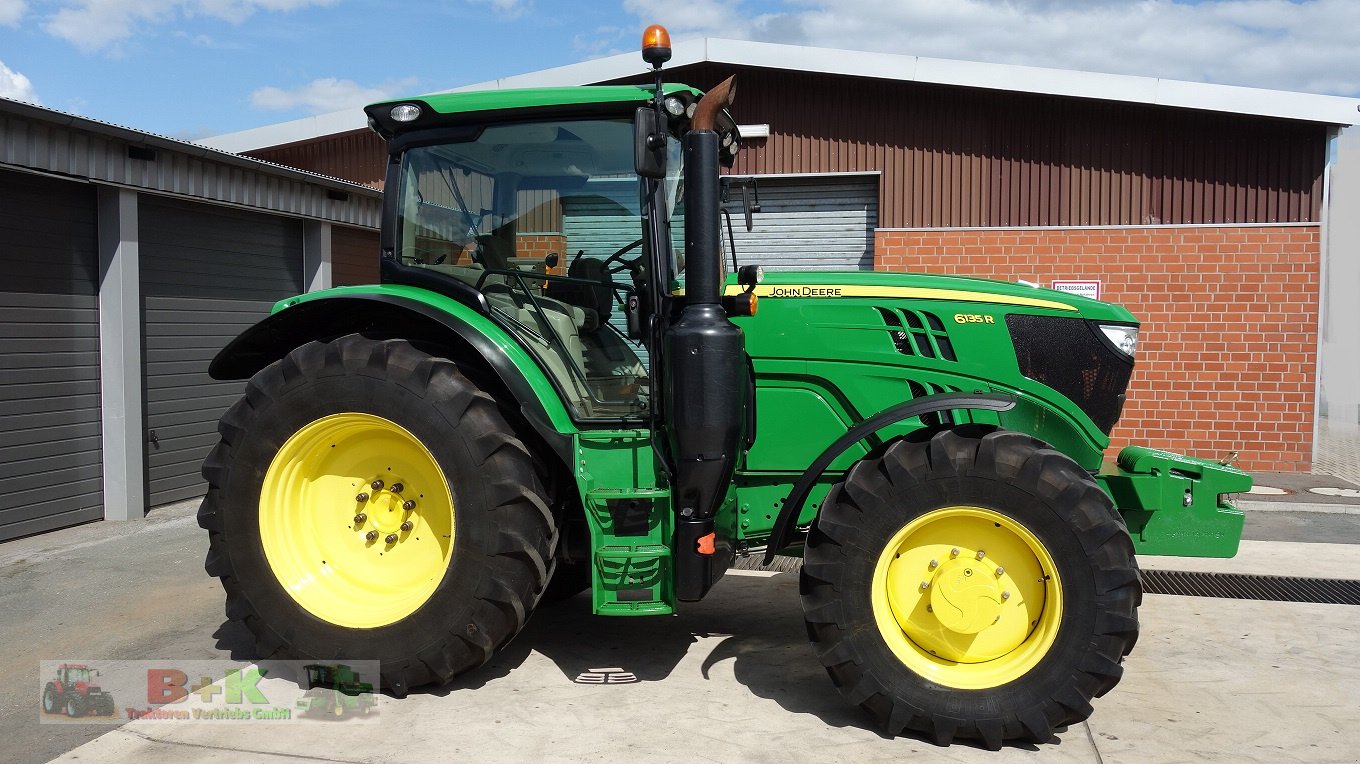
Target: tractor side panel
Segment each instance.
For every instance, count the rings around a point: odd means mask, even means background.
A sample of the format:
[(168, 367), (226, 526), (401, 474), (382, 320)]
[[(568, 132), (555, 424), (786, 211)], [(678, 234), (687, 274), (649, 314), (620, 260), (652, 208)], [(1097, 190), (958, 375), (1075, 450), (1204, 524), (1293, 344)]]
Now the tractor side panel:
[(818, 295), (803, 297), (797, 289), (786, 289), (791, 296), (762, 296), (757, 316), (736, 319), (746, 334), (747, 351), (752, 357), (757, 379), (757, 439), (738, 477), (738, 537), (755, 545), (768, 536), (784, 497), (810, 463), (849, 428), (888, 407), (916, 398), (942, 393), (1002, 393), (1016, 398), (1017, 406), (1010, 412), (954, 411), (915, 417), (887, 427), (842, 454), (820, 479), (801, 512), (799, 525), (812, 521), (826, 491), (853, 464), (881, 443), (924, 427), (970, 423), (993, 425), (1033, 434), (1093, 470), (1099, 467), (1108, 440), (1072, 402), (1021, 375), (1004, 318), (1009, 312), (1044, 313), (1044, 308), (947, 300), (918, 300)]

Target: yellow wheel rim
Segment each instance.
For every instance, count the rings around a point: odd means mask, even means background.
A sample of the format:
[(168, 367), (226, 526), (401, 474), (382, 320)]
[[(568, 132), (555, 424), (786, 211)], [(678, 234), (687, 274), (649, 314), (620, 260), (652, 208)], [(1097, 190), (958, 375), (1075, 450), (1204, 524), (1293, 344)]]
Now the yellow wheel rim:
[(454, 505), (449, 485), (430, 451), (406, 429), (384, 418), (364, 413), (341, 413), (317, 419), (293, 434), (278, 451), (264, 478), (259, 505), (261, 541), (272, 573), (298, 604), (316, 617), (347, 628), (372, 628), (391, 624), (414, 613), (431, 597), (446, 573), (453, 549)]
[(979, 507), (956, 506), (933, 510), (906, 524), (893, 536), (877, 562), (872, 581), (871, 604), (878, 629), (895, 656), (916, 673), (940, 685), (962, 689), (982, 689), (1000, 686), (1020, 677), (1033, 668), (1052, 647), (1062, 616), (1062, 590), (1055, 563), (1045, 547), (1027, 528), (1003, 514)]

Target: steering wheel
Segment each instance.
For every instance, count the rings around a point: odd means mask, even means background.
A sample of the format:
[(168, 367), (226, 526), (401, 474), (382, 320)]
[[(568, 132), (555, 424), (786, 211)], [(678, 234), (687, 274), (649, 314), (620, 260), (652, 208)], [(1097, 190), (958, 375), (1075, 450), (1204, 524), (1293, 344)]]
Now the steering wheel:
[[(626, 262), (622, 259), (624, 255), (643, 244), (644, 239), (640, 238), (617, 250), (604, 260), (603, 266), (611, 276), (624, 271), (632, 271), (637, 262), (637, 258)], [(610, 266), (616, 262), (619, 264)]]

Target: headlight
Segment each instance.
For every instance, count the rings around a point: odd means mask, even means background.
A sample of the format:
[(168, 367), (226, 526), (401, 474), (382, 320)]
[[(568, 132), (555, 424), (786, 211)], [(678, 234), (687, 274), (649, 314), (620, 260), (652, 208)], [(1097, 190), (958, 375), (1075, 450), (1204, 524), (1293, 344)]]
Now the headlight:
[(1117, 325), (1099, 325), (1100, 329), (1105, 336), (1118, 350), (1131, 358), (1135, 355), (1138, 340), (1139, 328), (1135, 326)]
[(413, 104), (402, 104), (391, 108), (390, 116), (394, 121), (401, 122), (410, 122), (415, 120), (421, 115), (421, 109), (417, 106)]
[(686, 105), (677, 97), (672, 96), (665, 98), (663, 103), (666, 111), (673, 117), (680, 117), (686, 113)]

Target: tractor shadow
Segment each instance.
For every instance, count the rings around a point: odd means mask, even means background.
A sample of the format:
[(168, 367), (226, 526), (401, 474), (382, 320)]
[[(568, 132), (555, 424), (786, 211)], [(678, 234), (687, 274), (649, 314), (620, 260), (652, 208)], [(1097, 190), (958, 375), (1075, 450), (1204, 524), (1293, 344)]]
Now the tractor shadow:
[[(706, 681), (722, 681), (727, 673), (756, 697), (773, 701), (789, 713), (811, 715), (830, 727), (862, 729), (888, 740), (868, 715), (842, 699), (808, 644), (798, 593), (798, 577), (795, 572), (766, 577), (738, 574), (726, 575), (703, 602), (682, 605), (676, 615), (641, 618), (614, 618), (591, 616), (589, 592), (537, 610), (523, 632), (488, 664), (431, 693), (437, 695), (480, 688), (505, 676), (522, 665), (534, 651), (550, 660), (568, 682), (597, 683), (622, 675), (625, 681), (661, 682), (676, 672), (698, 671)], [(706, 652), (698, 666), (680, 663), (696, 650)], [(1008, 747), (1037, 751), (1036, 746), (1021, 744)], [(977, 747), (967, 740), (954, 745)], [(930, 742), (909, 734), (906, 739)]]
[[(798, 593), (798, 573), (782, 573), (768, 577), (728, 573), (703, 602), (683, 604), (676, 615), (635, 618), (592, 616), (589, 592), (537, 609), (521, 634), (483, 666), (455, 679), (449, 685), (416, 689), (411, 694), (443, 697), (455, 692), (480, 689), (508, 676), (536, 653), (552, 661), (566, 682), (598, 684), (617, 681), (660, 682), (667, 680), (693, 650), (708, 651), (698, 666), (688, 665), (682, 671), (698, 671), (706, 681), (721, 681), (725, 671), (757, 698), (774, 701), (789, 713), (810, 715), (834, 728), (856, 728), (889, 740), (867, 714), (843, 700), (808, 644)], [(230, 652), (232, 659), (249, 660), (254, 641), (240, 622), (224, 622), (214, 635), (219, 649)], [(1042, 749), (1029, 743), (1007, 742), (1006, 748), (1036, 752)], [(974, 741), (960, 740), (952, 745), (982, 750)], [(934, 744), (914, 733), (904, 733), (903, 739)], [(1042, 748), (1060, 747), (1063, 739), (1057, 735)]]

